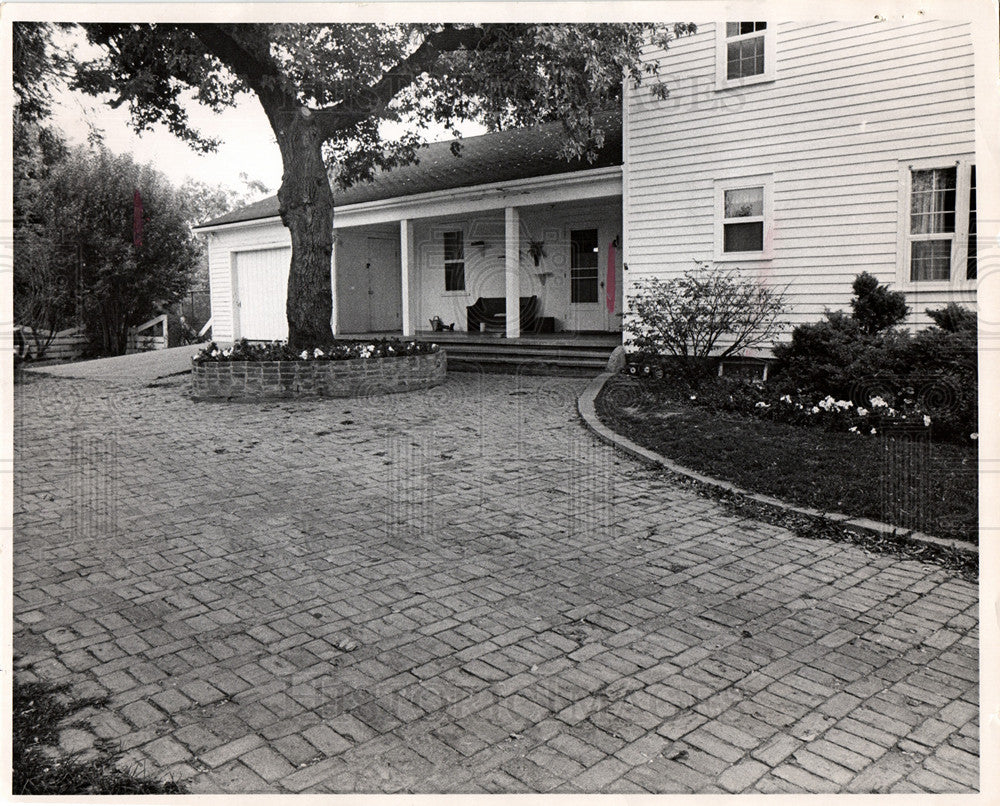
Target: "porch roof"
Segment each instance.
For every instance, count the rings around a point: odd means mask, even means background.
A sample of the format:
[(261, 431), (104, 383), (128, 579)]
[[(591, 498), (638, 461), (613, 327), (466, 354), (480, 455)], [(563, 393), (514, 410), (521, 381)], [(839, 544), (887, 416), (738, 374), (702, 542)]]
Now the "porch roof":
[[(607, 117), (605, 144), (593, 163), (580, 159), (568, 161), (559, 153), (563, 138), (562, 124), (558, 122), (461, 139), (463, 147), (458, 158), (451, 151), (451, 141), (428, 144), (419, 150), (419, 162), (378, 173), (371, 182), (363, 182), (345, 190), (334, 188), (334, 205), (342, 206), (402, 197), (442, 190), (472, 187), (477, 185), (555, 175), (622, 164), (622, 134), (620, 113)], [(277, 217), (279, 208), (277, 196), (273, 196), (199, 225), (196, 229)]]

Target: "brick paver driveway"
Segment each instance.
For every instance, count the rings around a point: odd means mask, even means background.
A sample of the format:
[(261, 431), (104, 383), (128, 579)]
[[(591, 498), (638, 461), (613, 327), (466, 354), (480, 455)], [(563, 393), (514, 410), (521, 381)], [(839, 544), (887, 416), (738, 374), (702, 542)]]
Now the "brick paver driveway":
[[(868, 555), (858, 547), (807, 539), (734, 515), (596, 442), (575, 418), (574, 401), (584, 381), (456, 374), (434, 391), (375, 399), (228, 405), (190, 402), (180, 378), (152, 387), (35, 378), (16, 392), (15, 645), (22, 674), (75, 683), (80, 694), (109, 692), (111, 704), (92, 719), (96, 734), (118, 740), (151, 771), (185, 780), (193, 791), (584, 791), (588, 792), (965, 791), (977, 788), (977, 588), (933, 566)], [(68, 744), (85, 747), (89, 737), (74, 732)]]

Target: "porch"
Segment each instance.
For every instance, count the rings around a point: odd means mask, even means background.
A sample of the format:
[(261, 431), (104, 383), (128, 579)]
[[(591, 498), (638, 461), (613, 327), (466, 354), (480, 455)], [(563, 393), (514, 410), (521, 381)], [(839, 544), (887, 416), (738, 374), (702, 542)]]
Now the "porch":
[(437, 200), (415, 199), (388, 209), (341, 209), (335, 220), (333, 276), (335, 334), (386, 332), (412, 337), (438, 323), (456, 333), (484, 330), (488, 341), (464, 340), (455, 344), (493, 345), (498, 335), (510, 340), (560, 335), (554, 342), (534, 341), (536, 347), (579, 343), (576, 333), (615, 334), (619, 344), (622, 324), (622, 212), (617, 177), (604, 174), (562, 188), (550, 180), (516, 194), (519, 204), (511, 206), (510, 189), (497, 187), (495, 194), (453, 191)]

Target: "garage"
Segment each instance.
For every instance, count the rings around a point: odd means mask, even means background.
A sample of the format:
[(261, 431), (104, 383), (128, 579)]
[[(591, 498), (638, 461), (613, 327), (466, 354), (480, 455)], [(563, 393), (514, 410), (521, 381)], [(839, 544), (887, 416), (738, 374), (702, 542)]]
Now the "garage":
[(236, 309), (237, 337), (255, 340), (285, 340), (288, 332), (286, 309), (287, 289), (291, 252), (289, 247), (234, 251), (234, 305)]

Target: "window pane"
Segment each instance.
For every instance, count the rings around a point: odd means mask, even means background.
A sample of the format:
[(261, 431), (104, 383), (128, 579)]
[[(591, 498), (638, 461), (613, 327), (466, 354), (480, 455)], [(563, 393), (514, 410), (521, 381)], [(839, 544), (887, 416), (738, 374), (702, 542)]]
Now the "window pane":
[(598, 263), (598, 232), (597, 229), (571, 230), (571, 268), (592, 268), (596, 270)]
[(750, 222), (746, 223), (724, 224), (724, 252), (763, 251), (763, 222)]
[(444, 248), (444, 261), (459, 261), (464, 260), (464, 243), (463, 234), (460, 230), (453, 232), (447, 232), (443, 234)]
[(598, 299), (598, 277), (597, 268), (592, 269), (571, 269), (571, 303), (596, 303)]
[(977, 279), (977, 233), (976, 206), (976, 167), (971, 165), (970, 184), (970, 196), (967, 261), (967, 279)]
[(465, 290), (464, 262), (445, 263), (445, 291), (461, 291)]
[(949, 280), (952, 240), (934, 240), (932, 241), (913, 241), (911, 247), (911, 281)]
[(726, 190), (724, 200), (724, 218), (728, 219), (733, 218), (763, 215), (763, 187), (751, 187)]
[(912, 171), (911, 203), (911, 234), (943, 233), (955, 231), (955, 218), (957, 169), (953, 167), (942, 169), (920, 170)]
[(727, 79), (736, 79), (756, 75), (764, 74), (764, 36), (757, 36), (727, 43)]
[(743, 34), (751, 33), (766, 29), (766, 22), (726, 22), (726, 36), (731, 37)]

